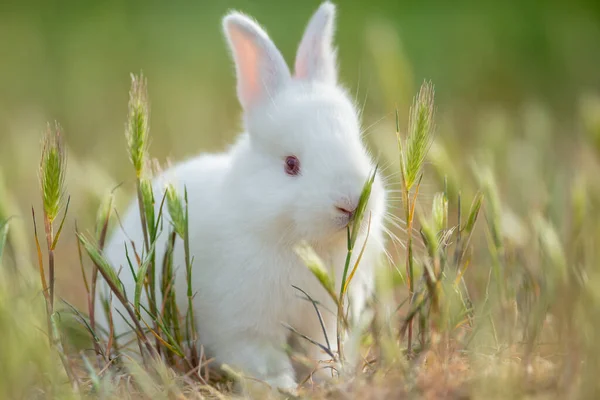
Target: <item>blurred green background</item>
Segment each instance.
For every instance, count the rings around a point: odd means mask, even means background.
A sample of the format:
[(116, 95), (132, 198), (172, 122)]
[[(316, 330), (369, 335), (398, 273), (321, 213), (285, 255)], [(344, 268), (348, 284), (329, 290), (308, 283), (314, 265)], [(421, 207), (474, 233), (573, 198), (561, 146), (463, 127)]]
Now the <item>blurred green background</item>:
[[(62, 123), (69, 152), (68, 188), (73, 198), (73, 212), (85, 229), (90, 229), (100, 196), (120, 182), (133, 179), (125, 149), (124, 129), (131, 72), (144, 71), (149, 83), (152, 134), (151, 154), (162, 162), (168, 158), (176, 161), (202, 151), (222, 149), (236, 135), (240, 122), (233, 69), (221, 32), (220, 18), (232, 7), (252, 15), (266, 28), (290, 65), (308, 18), (316, 9), (320, 1), (261, 1), (257, 0), (183, 1), (81, 1), (12, 0), (0, 2), (0, 169), (22, 216), (31, 204), (38, 206), (37, 171), (41, 135), (48, 120)], [(337, 38), (341, 79), (364, 108), (364, 125), (372, 130), (368, 137), (373, 147), (388, 161), (395, 158), (394, 146), (384, 146), (394, 141), (394, 109), (397, 105), (404, 122), (411, 100), (424, 78), (435, 83), (438, 113), (438, 140), (447, 144), (450, 157), (463, 156), (483, 142), (492, 149), (494, 142), (507, 144), (508, 137), (481, 137), (480, 124), (489, 124), (487, 132), (519, 137), (523, 121), (513, 124), (510, 116), (533, 108), (535, 123), (550, 148), (578, 134), (582, 101), (600, 92), (600, 2), (595, 0), (419, 1), (372, 0), (368, 1), (339, 1)], [(530, 153), (506, 159), (503, 164), (527, 163)], [(73, 253), (64, 261), (73, 266), (78, 265)], [(523, 199), (517, 194), (510, 200), (517, 204)], [(32, 229), (25, 217), (25, 229)], [(524, 189), (532, 180), (523, 180)], [(551, 123), (540, 125), (540, 118)]]
[[(69, 146), (80, 155), (96, 159), (113, 174), (118, 174), (123, 156), (122, 135), (130, 73), (143, 70), (149, 79), (154, 139), (153, 154), (161, 159), (168, 155), (178, 158), (206, 147), (219, 147), (232, 136), (238, 124), (238, 107), (234, 95), (234, 75), (220, 29), (220, 19), (228, 9), (235, 8), (249, 13), (264, 25), (290, 64), (307, 20), (320, 1), (199, 1), (10, 1), (0, 4), (0, 138), (16, 137), (17, 145), (31, 136), (36, 142), (44, 121), (57, 119), (64, 126)], [(397, 71), (392, 83), (408, 83), (408, 87), (399, 86), (395, 101), (410, 97), (423, 79), (431, 79), (436, 85), (438, 107), (443, 110), (453, 107), (471, 108), (493, 103), (514, 107), (531, 98), (549, 102), (566, 117), (582, 89), (591, 90), (600, 88), (600, 1), (394, 1), (372, 0), (368, 2), (339, 1), (338, 38), (342, 81), (354, 92), (360, 84), (360, 100), (369, 91), (367, 119), (380, 117), (392, 111), (377, 102), (381, 84), (373, 58), (374, 47), (385, 54), (397, 53), (407, 69)], [(11, 159), (12, 146), (2, 146), (2, 160)]]

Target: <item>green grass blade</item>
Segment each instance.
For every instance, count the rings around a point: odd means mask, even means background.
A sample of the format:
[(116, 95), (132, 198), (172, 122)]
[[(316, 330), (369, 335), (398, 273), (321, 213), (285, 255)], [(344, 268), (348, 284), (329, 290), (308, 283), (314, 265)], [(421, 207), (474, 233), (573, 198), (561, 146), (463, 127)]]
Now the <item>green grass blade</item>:
[[(153, 261), (153, 256), (156, 242), (153, 242), (149, 251), (144, 260), (141, 264), (137, 272), (134, 299), (134, 307), (135, 311), (139, 314), (141, 294), (145, 283), (148, 272), (149, 267)], [(148, 278), (152, 280), (152, 277)]]
[(295, 247), (295, 251), (307, 267), (319, 281), (325, 290), (335, 299), (334, 283), (333, 279), (324, 263), (311, 246), (304, 242)]
[(120, 279), (119, 279), (115, 270), (106, 259), (100, 250), (97, 245), (94, 244), (83, 235), (79, 233), (78, 238), (80, 242), (92, 260), (98, 267), (101, 271), (105, 279), (110, 280), (112, 287), (116, 288), (121, 296), (124, 296), (124, 291), (122, 283)]
[(51, 246), (51, 250), (55, 249), (60, 236), (65, 222), (70, 202), (70, 195), (67, 200), (65, 208), (61, 222), (59, 225), (59, 229), (57, 231)]
[(0, 222), (0, 263), (1, 265), (4, 250), (7, 240), (9, 229), (9, 221), (7, 218), (7, 220)]

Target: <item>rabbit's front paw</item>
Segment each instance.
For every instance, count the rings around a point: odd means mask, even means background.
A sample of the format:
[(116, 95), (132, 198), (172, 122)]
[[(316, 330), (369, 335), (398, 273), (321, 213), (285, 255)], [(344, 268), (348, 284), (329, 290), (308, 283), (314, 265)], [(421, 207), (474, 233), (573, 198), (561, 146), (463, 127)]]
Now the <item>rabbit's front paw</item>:
[(294, 370), (291, 363), (290, 359), (282, 347), (275, 345), (271, 343), (263, 337), (247, 337), (242, 340), (233, 338), (222, 343), (223, 349), (227, 349), (229, 355), (227, 364), (240, 372), (240, 376), (244, 378), (242, 384), (252, 391), (261, 385), (263, 389), (269, 387), (276, 391), (279, 389), (293, 393), (297, 387)]
[(243, 393), (252, 398), (273, 398), (272, 396), (278, 393), (291, 395), (293, 396), (297, 396), (297, 384), (292, 374), (284, 373), (273, 377), (264, 378), (264, 380), (257, 380), (253, 378), (246, 379), (242, 382), (237, 383), (242, 385), (239, 387)]
[(268, 384), (273, 388), (280, 389), (287, 392), (295, 393), (297, 388), (297, 383), (293, 374), (287, 373), (283, 373), (279, 375), (272, 378), (268, 378), (264, 381)]

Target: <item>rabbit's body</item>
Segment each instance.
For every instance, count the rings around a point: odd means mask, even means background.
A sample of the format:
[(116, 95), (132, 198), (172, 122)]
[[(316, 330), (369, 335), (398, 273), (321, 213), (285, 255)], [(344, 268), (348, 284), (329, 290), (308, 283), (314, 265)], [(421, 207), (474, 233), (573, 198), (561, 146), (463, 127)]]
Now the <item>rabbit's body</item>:
[[(155, 199), (162, 199), (166, 181), (176, 183), (181, 193), (187, 188), (189, 208), (189, 239), (193, 262), (192, 285), (194, 293), (193, 305), (200, 342), (209, 356), (278, 387), (292, 388), (296, 382), (291, 362), (283, 347), (291, 335), (285, 324), (320, 342), (325, 342), (314, 306), (292, 286), (301, 288), (320, 304), (330, 343), (335, 351), (336, 309), (332, 300), (295, 252), (296, 244), (307, 241), (332, 271), (339, 289), (347, 252), (346, 226), (351, 221), (363, 186), (374, 168), (361, 142), (356, 109), (344, 91), (335, 84), (335, 62), (330, 44), (334, 7), (326, 2), (313, 18), (300, 48), (296, 66), (298, 77), (292, 78), (278, 51), (260, 28), (245, 16), (234, 14), (225, 18), (225, 30), (234, 54), (238, 75), (238, 96), (245, 110), (246, 131), (226, 153), (200, 156), (171, 168), (155, 179)], [(366, 250), (350, 289), (351, 313), (357, 315), (373, 285), (373, 269), (383, 249), (382, 229), (385, 195), (381, 179), (376, 176), (357, 247), (362, 247), (370, 224)], [(105, 254), (113, 266), (124, 268), (120, 276), (131, 300), (135, 284), (126, 264), (124, 244), (130, 238), (141, 248), (143, 241), (137, 203), (132, 203), (123, 220), (123, 225), (107, 243)], [(184, 252), (179, 241), (173, 255), (177, 269), (175, 287), (180, 312), (185, 313), (187, 306)], [(163, 255), (166, 247), (166, 232), (162, 233), (156, 246), (157, 255)], [(114, 320), (117, 335), (130, 329), (118, 315)], [(311, 346), (314, 358), (324, 358), (316, 346)], [(313, 51), (320, 41), (323, 48)], [(358, 254), (358, 250), (353, 254), (352, 265)]]

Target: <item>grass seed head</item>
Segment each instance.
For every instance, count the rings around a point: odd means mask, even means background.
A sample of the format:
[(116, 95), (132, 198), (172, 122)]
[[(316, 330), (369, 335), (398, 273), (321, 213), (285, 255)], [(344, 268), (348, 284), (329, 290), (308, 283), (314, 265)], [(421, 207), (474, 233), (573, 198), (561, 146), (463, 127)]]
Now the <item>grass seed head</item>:
[(135, 168), (137, 177), (141, 176), (147, 157), (147, 153), (149, 134), (149, 106), (147, 92), (147, 83), (145, 78), (142, 73), (138, 76), (133, 74), (131, 76), (131, 87), (129, 95), (129, 106), (128, 119), (126, 127), (126, 134), (128, 149), (130, 160)]
[(365, 216), (364, 214), (371, 194), (373, 184), (378, 170), (378, 166), (375, 166), (371, 176), (369, 178), (365, 183), (363, 187), (359, 201), (352, 223), (350, 239), (350, 244), (353, 248), (356, 241), (358, 235), (359, 229)]
[(186, 227), (185, 214), (183, 206), (182, 200), (173, 184), (168, 184), (166, 190), (166, 197), (167, 207), (171, 220), (174, 229), (177, 234), (184, 239)]
[(89, 256), (94, 262), (97, 265), (105, 279), (113, 284), (112, 286), (118, 290), (120, 295), (123, 295), (124, 291), (122, 283), (118, 276), (116, 271), (108, 261), (98, 246), (81, 234), (77, 234), (78, 238)]
[[(429, 219), (419, 212), (419, 218), (421, 226), (421, 232), (425, 240), (428, 252), (430, 257), (435, 257), (438, 251), (439, 247), (439, 243), (437, 234), (440, 230), (437, 230), (437, 223), (435, 214)], [(433, 211), (435, 213), (435, 203)]]
[(443, 193), (437, 193), (434, 198), (432, 208), (432, 214), (434, 225), (436, 232), (440, 232), (446, 227), (447, 223), (448, 205), (448, 201), (446, 197)]
[(53, 130), (49, 124), (43, 139), (39, 176), (42, 192), (44, 212), (50, 222), (53, 222), (57, 216), (63, 204), (66, 168), (66, 152), (62, 140), (60, 127), (57, 122)]
[(484, 196), (482, 192), (478, 191), (475, 196), (472, 203), (468, 216), (467, 221), (463, 229), (468, 235), (472, 232), (484, 199)]
[(295, 249), (296, 254), (298, 255), (313, 274), (319, 281), (324, 288), (329, 292), (333, 292), (334, 288), (334, 284), (333, 279), (324, 263), (311, 246), (304, 242), (301, 242)]
[(96, 231), (96, 238), (99, 238), (110, 215), (111, 210), (113, 206), (114, 196), (112, 192), (104, 197), (97, 212), (96, 217), (96, 225), (95, 223)]
[(434, 131), (434, 89), (431, 82), (424, 82), (410, 110), (408, 134), (405, 146), (403, 146), (402, 163), (402, 167), (404, 175), (405, 185), (408, 190), (416, 183), (425, 158), (433, 139)]

